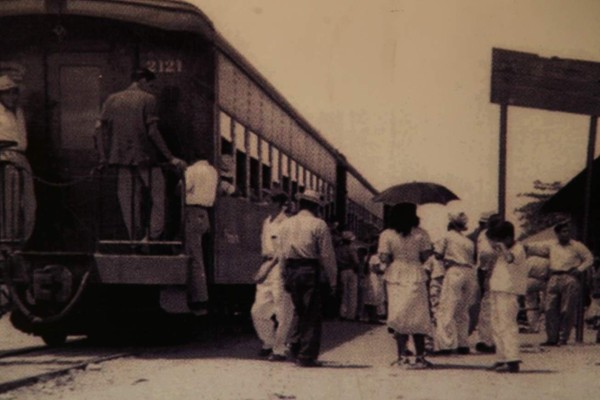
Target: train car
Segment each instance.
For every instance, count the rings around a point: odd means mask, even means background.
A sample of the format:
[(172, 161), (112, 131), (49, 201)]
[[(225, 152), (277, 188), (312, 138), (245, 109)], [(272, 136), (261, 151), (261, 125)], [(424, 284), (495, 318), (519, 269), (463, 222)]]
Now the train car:
[[(377, 191), (316, 131), (254, 67), (216, 31), (212, 23), (198, 8), (180, 0), (4, 0), (0, 2), (0, 75), (8, 75), (20, 84), (22, 105), (26, 115), (29, 144), (26, 154), (33, 171), (37, 209), (34, 232), (26, 241), (22, 236), (23, 210), (7, 216), (7, 194), (22, 189), (22, 179), (8, 189), (6, 180), (2, 180), (0, 224), (1, 278), (9, 288), (14, 305), (12, 321), (18, 329), (41, 336), (47, 343), (60, 343), (70, 334), (91, 334), (127, 324), (142, 326), (169, 316), (186, 316), (192, 313), (231, 313), (247, 311), (253, 295), (252, 276), (260, 262), (260, 230), (268, 209), (263, 190), (279, 187), (293, 196), (308, 187), (322, 192), (326, 204), (322, 214), (328, 221), (351, 227), (364, 240), (381, 228), (382, 209), (370, 200)], [(194, 256), (186, 245), (185, 195), (180, 172), (161, 162), (165, 200), (164, 230), (160, 238), (134, 237), (128, 232), (125, 212), (118, 196), (117, 170), (100, 168), (95, 133), (101, 106), (108, 96), (129, 86), (131, 73), (142, 66), (157, 74), (155, 93), (158, 100), (159, 130), (173, 154), (191, 164), (198, 160), (208, 160), (220, 173), (221, 184), (215, 204), (209, 211), (211, 230), (202, 238), (204, 275), (208, 289), (208, 302), (191, 311), (188, 302), (189, 270)], [(0, 177), (8, 165), (0, 162)]]

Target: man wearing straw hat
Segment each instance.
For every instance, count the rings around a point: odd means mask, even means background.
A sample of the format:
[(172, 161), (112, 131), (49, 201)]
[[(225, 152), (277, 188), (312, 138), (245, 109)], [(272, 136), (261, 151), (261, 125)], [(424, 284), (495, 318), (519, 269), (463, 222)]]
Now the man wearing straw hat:
[(336, 261), (330, 232), (326, 222), (318, 217), (321, 201), (321, 194), (311, 189), (307, 189), (303, 192), (296, 195), (299, 203), (299, 212), (295, 215), (282, 223), (279, 233), (279, 256), (283, 266), (285, 288), (291, 295), (297, 320), (290, 339), (290, 354), (295, 357), (297, 365), (303, 367), (315, 367), (321, 365), (317, 361), (320, 349), (322, 316), (322, 295), (320, 285), (320, 274), (324, 271), (328, 278), (331, 289), (335, 290), (337, 279)]
[[(4, 187), (2, 191), (4, 198), (0, 199), (3, 209), (0, 215), (0, 237), (13, 240), (26, 241), (32, 234), (35, 221), (36, 202), (33, 185), (32, 172), (30, 165), (24, 154), (27, 148), (27, 134), (23, 112), (18, 103), (20, 92), (19, 86), (7, 75), (1, 75), (0, 80), (0, 163), (5, 165), (2, 171)], [(19, 209), (22, 206), (22, 215)]]

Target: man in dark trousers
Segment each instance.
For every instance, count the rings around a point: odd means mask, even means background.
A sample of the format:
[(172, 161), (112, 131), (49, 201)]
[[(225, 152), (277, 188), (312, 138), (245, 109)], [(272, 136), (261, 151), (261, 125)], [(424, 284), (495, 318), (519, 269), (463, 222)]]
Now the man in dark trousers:
[(326, 222), (318, 217), (321, 201), (320, 193), (307, 188), (303, 193), (297, 195), (300, 211), (295, 215), (282, 223), (280, 229), (279, 257), (283, 267), (285, 288), (291, 295), (297, 323), (292, 332), (290, 350), (291, 354), (296, 360), (297, 365), (303, 367), (315, 367), (321, 365), (317, 360), (320, 351), (322, 323), (322, 295), (320, 285), (320, 274), (324, 271), (328, 278), (331, 289), (335, 291), (337, 280), (336, 261), (330, 232)]
[(545, 301), (545, 312), (547, 340), (542, 345), (549, 346), (566, 345), (569, 339), (570, 333), (575, 322), (577, 312), (581, 299), (581, 276), (593, 263), (593, 256), (589, 249), (581, 242), (571, 239), (571, 225), (569, 221), (563, 221), (554, 226), (555, 239), (540, 243), (527, 244), (525, 248), (528, 255), (549, 258), (549, 273), (550, 277), (547, 285)]
[[(164, 160), (182, 170), (188, 165), (182, 160), (173, 156), (164, 141), (158, 129), (157, 101), (153, 93), (153, 83), (156, 77), (154, 73), (146, 69), (138, 69), (132, 75), (132, 84), (124, 90), (110, 95), (103, 106), (100, 119), (98, 123), (96, 135), (101, 164), (107, 163), (117, 168), (118, 176), (118, 197), (125, 224), (132, 240), (146, 239), (159, 240), (164, 228), (165, 188), (164, 176), (158, 164)], [(150, 222), (142, 221), (143, 202), (151, 204)], [(150, 192), (148, 198), (144, 198), (144, 192)]]

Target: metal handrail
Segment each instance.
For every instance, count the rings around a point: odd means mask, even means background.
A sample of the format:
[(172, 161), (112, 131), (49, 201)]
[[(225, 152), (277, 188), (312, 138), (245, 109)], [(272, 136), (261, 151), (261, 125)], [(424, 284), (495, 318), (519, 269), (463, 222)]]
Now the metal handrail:
[[(180, 213), (181, 217), (178, 230), (174, 237), (180, 237), (182, 240), (175, 240), (171, 239), (163, 240), (149, 239), (152, 217), (151, 213), (146, 216), (142, 216), (143, 221), (136, 221), (136, 217), (142, 212), (135, 207), (141, 207), (141, 203), (147, 199), (138, 200), (137, 195), (145, 190), (147, 192), (147, 196), (151, 198), (153, 189), (155, 168), (160, 168), (162, 173), (172, 169), (172, 164), (164, 163), (148, 168), (147, 182), (143, 182), (139, 174), (139, 168), (136, 166), (123, 166), (111, 165), (100, 169), (100, 179), (105, 181), (107, 180), (105, 172), (108, 169), (115, 171), (115, 179), (119, 179), (118, 174), (121, 169), (129, 170), (130, 186), (128, 190), (130, 194), (129, 203), (129, 220), (125, 220), (126, 216), (122, 214), (122, 221), (126, 226), (129, 238), (120, 239), (105, 237), (111, 234), (115, 236), (115, 231), (106, 233), (102, 231), (101, 224), (99, 224), (98, 236), (98, 245), (113, 246), (123, 245), (131, 247), (132, 253), (137, 248), (145, 246), (180, 246), (182, 251), (184, 247), (185, 227), (185, 208), (184, 210), (186, 188), (182, 173), (179, 186), (180, 198)], [(104, 203), (104, 199), (105, 191), (99, 197), (99, 218), (103, 219), (108, 211)], [(143, 233), (141, 238), (136, 238), (136, 230), (142, 225)], [(106, 253), (108, 251), (97, 248), (98, 253)], [(121, 201), (117, 190), (115, 194), (117, 197), (117, 203)], [(163, 201), (167, 199), (167, 192), (164, 193)], [(165, 216), (169, 210), (165, 210)]]

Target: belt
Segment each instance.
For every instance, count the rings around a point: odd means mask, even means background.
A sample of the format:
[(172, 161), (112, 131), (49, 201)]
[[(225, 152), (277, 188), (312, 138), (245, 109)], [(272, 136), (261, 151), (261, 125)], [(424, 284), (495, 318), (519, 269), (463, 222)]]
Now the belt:
[(296, 268), (310, 266), (317, 268), (321, 265), (318, 259), (287, 259), (285, 263), (287, 269), (288, 268)]
[(565, 275), (569, 273), (568, 271), (556, 270), (550, 270), (550, 275)]

